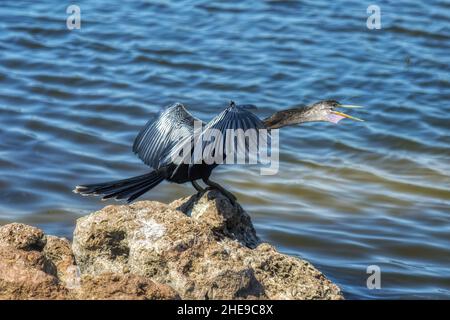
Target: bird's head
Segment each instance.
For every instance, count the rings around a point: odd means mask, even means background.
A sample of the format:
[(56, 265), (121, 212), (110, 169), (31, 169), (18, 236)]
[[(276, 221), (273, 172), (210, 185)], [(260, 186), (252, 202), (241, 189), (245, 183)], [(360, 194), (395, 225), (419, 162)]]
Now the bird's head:
[(322, 100), (307, 107), (303, 112), (302, 117), (307, 121), (322, 121), (336, 123), (345, 118), (351, 119), (357, 121), (363, 121), (363, 120), (344, 113), (338, 110), (340, 108), (362, 108), (361, 106), (341, 104), (335, 100)]
[(337, 123), (342, 119), (346, 118), (358, 121), (364, 121), (360, 119), (337, 110), (340, 108), (362, 108), (359, 106), (342, 104), (334, 100), (323, 100), (308, 106), (290, 109), (277, 112), (268, 118), (264, 120), (266, 127), (272, 129), (308, 122), (328, 122)]

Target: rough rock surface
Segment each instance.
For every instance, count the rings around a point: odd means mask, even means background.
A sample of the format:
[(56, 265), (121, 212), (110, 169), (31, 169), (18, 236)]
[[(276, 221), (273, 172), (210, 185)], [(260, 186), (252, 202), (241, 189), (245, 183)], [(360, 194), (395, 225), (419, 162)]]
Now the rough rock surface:
[(0, 227), (0, 245), (11, 246), (17, 249), (28, 250), (42, 250), (45, 244), (44, 234), (43, 231), (37, 228), (23, 224), (17, 223), (13, 223)]
[(137, 299), (141, 300), (148, 299), (155, 299), (159, 300), (164, 299), (179, 299), (179, 296), (173, 289), (166, 285), (159, 284), (147, 278), (141, 276), (130, 274), (121, 274), (106, 273), (96, 276), (84, 275), (81, 280), (81, 289), (78, 293), (78, 299), (108, 299), (133, 300)]
[(218, 192), (208, 191), (203, 194), (177, 200), (169, 204), (149, 201), (142, 201), (130, 205), (110, 206), (81, 218), (77, 222), (72, 246), (67, 239), (46, 235), (40, 229), (22, 224), (14, 223), (0, 227), (0, 299), (177, 299), (181, 298), (188, 299), (343, 299), (339, 288), (328, 280), (325, 276), (306, 261), (279, 253), (270, 245), (262, 242), (258, 238), (249, 216), (238, 204), (234, 206)]
[(68, 240), (51, 236), (46, 236), (40, 229), (22, 224), (14, 223), (0, 227), (0, 299), (172, 299), (179, 298), (178, 294), (171, 288), (140, 276), (126, 275), (103, 274), (98, 276), (80, 275)]
[(79, 219), (74, 234), (73, 251), (78, 266), (84, 275), (99, 276), (106, 273), (139, 275), (167, 285), (176, 290), (183, 299), (343, 299), (339, 288), (328, 280), (325, 276), (306, 261), (279, 253), (270, 244), (262, 243), (257, 237), (248, 214), (238, 205), (232, 206), (226, 198), (214, 191), (208, 191), (202, 195), (179, 200), (167, 205), (158, 202), (142, 201), (130, 205), (108, 206), (101, 210)]
[(61, 285), (55, 275), (55, 271), (54, 267), (41, 252), (35, 251), (28, 251), (6, 246), (0, 246), (0, 299), (63, 299), (67, 297), (68, 293), (67, 289)]
[(57, 270), (55, 265), (43, 252), (46, 243), (46, 239), (42, 231), (34, 227), (29, 226), (22, 224), (14, 223), (0, 227), (0, 299), (65, 299), (68, 295), (68, 291), (57, 278)]

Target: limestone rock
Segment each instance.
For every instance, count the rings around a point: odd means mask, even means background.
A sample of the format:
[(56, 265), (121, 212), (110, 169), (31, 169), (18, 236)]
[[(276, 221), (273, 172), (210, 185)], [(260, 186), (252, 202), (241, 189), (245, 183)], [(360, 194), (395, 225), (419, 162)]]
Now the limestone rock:
[(168, 286), (157, 283), (147, 278), (131, 274), (120, 275), (111, 273), (106, 273), (96, 276), (85, 275), (81, 278), (81, 286), (78, 292), (77, 299), (93, 300), (110, 299), (127, 300), (146, 300), (150, 299), (154, 300), (169, 299), (179, 299), (178, 295), (173, 289)]
[(61, 285), (56, 276), (54, 265), (41, 252), (35, 251), (27, 251), (8, 246), (0, 245), (0, 299), (64, 299), (68, 297), (68, 290)]
[(339, 289), (308, 262), (279, 253), (272, 246), (259, 242), (249, 216), (239, 205), (234, 206), (218, 192), (208, 191), (202, 195), (176, 201), (168, 205), (151, 201), (141, 201), (130, 205), (108, 206), (101, 210), (79, 219), (74, 234), (73, 251), (82, 274), (96, 276), (106, 273), (125, 274), (129, 273), (151, 279), (174, 288), (184, 299), (343, 299)]
[(66, 239), (45, 235), (40, 229), (22, 224), (14, 223), (0, 227), (0, 300), (9, 299), (153, 299), (175, 299), (179, 298), (178, 294), (170, 287), (136, 275), (126, 274), (104, 274), (96, 276), (87, 275), (81, 276), (73, 255), (70, 242)]
[(249, 215), (242, 208), (239, 204), (233, 206), (228, 199), (218, 192), (214, 191), (209, 191), (202, 195), (195, 195), (190, 197), (177, 200), (169, 204), (170, 208), (181, 211), (187, 215), (195, 219), (203, 222), (209, 225), (211, 229), (238, 241), (247, 247), (254, 248), (261, 242), (257, 236)]
[(78, 267), (76, 265), (74, 256), (71, 247), (71, 243), (67, 239), (63, 238), (59, 238), (54, 236), (46, 235), (45, 240), (46, 243), (43, 249), (43, 253), (54, 265), (56, 269), (56, 275), (59, 280), (69, 289), (75, 289), (79, 287), (80, 283), (80, 275)]
[(77, 221), (72, 246), (67, 239), (46, 235), (40, 229), (22, 224), (14, 223), (0, 227), (0, 299), (176, 299), (180, 298), (189, 299), (342, 299), (341, 290), (308, 262), (297, 258), (279, 253), (271, 245), (261, 242), (257, 236), (249, 215), (237, 204), (233, 205), (217, 191), (208, 191), (202, 194), (178, 200), (168, 204), (151, 201), (142, 201), (130, 205), (108, 206)]
[(29, 250), (39, 250), (43, 248), (45, 244), (44, 233), (39, 229), (34, 227), (19, 223), (11, 223), (0, 228), (0, 245), (6, 245), (11, 246), (18, 249)]

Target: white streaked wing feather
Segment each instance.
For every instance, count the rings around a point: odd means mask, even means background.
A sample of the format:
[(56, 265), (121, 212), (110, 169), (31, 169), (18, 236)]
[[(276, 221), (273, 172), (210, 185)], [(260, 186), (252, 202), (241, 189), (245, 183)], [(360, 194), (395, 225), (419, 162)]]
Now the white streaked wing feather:
[(133, 146), (133, 150), (143, 162), (155, 169), (157, 169), (166, 164), (167, 157), (180, 143), (180, 139), (185, 139), (193, 135), (194, 125), (194, 121), (201, 121), (194, 117), (187, 111), (183, 105), (179, 103), (175, 103), (162, 111), (156, 119), (148, 122), (135, 139)]

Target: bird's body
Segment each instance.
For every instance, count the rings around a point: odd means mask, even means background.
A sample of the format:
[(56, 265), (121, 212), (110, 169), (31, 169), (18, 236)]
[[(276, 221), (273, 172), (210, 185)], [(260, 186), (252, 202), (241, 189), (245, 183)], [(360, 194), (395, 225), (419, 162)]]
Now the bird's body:
[[(210, 179), (213, 169), (217, 167), (218, 163), (213, 162), (202, 154), (200, 161), (181, 161), (193, 156), (198, 137), (206, 136), (213, 130), (220, 132), (225, 138), (227, 130), (274, 129), (285, 126), (308, 121), (321, 121), (338, 122), (341, 118), (350, 116), (334, 111), (335, 107), (343, 106), (334, 101), (328, 100), (311, 106), (281, 111), (264, 120), (259, 119), (251, 110), (255, 106), (247, 105), (238, 106), (233, 102), (223, 111), (209, 122), (205, 123), (191, 115), (182, 104), (176, 103), (164, 109), (155, 119), (148, 122), (135, 139), (133, 146), (133, 150), (143, 162), (152, 168), (151, 172), (143, 175), (126, 179), (97, 184), (77, 186), (75, 192), (85, 195), (102, 195), (103, 199), (114, 198), (118, 200), (126, 199), (129, 203), (165, 180), (178, 184), (191, 182), (198, 192), (203, 190), (196, 181), (201, 180), (207, 185), (212, 188), (218, 189), (234, 203), (235, 198), (232, 194)], [(200, 152), (205, 151), (206, 145), (200, 145)], [(337, 118), (330, 118), (331, 113)], [(224, 148), (227, 143), (224, 138)], [(181, 158), (176, 157), (181, 154)]]

